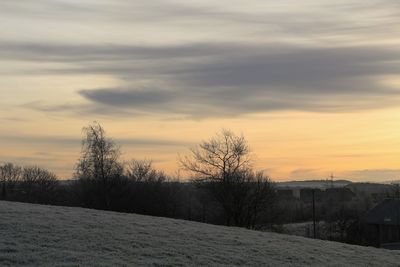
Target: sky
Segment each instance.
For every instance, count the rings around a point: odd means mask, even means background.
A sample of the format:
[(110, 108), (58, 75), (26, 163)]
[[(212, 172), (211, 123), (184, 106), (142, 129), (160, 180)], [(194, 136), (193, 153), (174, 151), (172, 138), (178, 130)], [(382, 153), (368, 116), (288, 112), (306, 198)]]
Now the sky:
[(330, 176), (358, 181), (388, 181), (400, 179), (400, 2), (389, 0), (370, 1), (354, 0), (280, 0), (181, 1), (153, 0), (143, 1), (101, 0), (1, 0), (0, 9), (0, 163), (11, 162), (24, 165), (38, 165), (49, 169), (66, 179), (71, 177), (80, 152), (82, 128), (97, 120), (121, 148), (123, 160), (151, 158), (156, 167), (177, 176), (180, 168), (178, 158), (198, 143), (211, 137), (224, 128), (244, 135), (250, 144), (256, 169), (263, 170), (274, 180), (324, 179)]

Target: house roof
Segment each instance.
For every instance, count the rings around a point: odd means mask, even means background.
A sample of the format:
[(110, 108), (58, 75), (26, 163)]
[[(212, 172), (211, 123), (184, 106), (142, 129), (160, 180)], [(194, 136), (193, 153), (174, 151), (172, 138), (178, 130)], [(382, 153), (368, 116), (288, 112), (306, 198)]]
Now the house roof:
[(386, 199), (368, 211), (365, 217), (365, 222), (368, 224), (392, 225), (400, 225), (400, 199)]

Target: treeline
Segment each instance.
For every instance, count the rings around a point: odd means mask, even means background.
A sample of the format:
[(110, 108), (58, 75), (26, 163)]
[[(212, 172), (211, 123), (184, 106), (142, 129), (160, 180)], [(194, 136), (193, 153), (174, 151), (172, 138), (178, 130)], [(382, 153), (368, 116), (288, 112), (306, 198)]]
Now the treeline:
[(0, 199), (4, 200), (8, 199), (11, 200), (28, 202), (49, 204), (55, 202), (57, 198), (57, 192), (59, 188), (59, 182), (56, 175), (42, 168), (35, 166), (23, 167), (15, 165), (11, 163), (8, 163), (0, 166), (0, 178), (1, 188)]
[[(245, 138), (226, 130), (192, 148), (186, 156), (180, 158), (179, 162), (188, 178), (182, 181), (154, 168), (150, 160), (138, 160), (122, 161), (120, 147), (110, 138), (99, 124), (93, 123), (83, 129), (83, 136), (81, 153), (75, 166), (72, 180), (59, 180), (55, 174), (45, 169), (35, 166), (20, 166), (10, 163), (0, 165), (0, 200), (20, 201), (34, 203), (80, 207), (183, 219), (215, 224), (220, 224), (287, 233), (298, 233), (297, 227), (291, 230), (299, 222), (311, 222), (313, 218), (313, 206), (310, 200), (304, 200), (282, 193), (282, 189), (276, 189), (273, 182), (261, 172), (255, 171), (252, 167), (253, 158)], [(317, 238), (333, 240), (364, 245), (366, 233), (363, 229), (362, 216), (375, 203), (382, 199), (371, 202), (369, 194), (359, 194), (352, 196), (334, 194), (327, 199), (317, 199), (315, 206), (315, 218), (317, 222)], [(307, 236), (313, 236), (313, 230), (309, 227)], [(395, 196), (399, 196), (400, 189), (396, 187)]]
[(118, 145), (106, 135), (105, 130), (96, 122), (84, 128), (81, 153), (76, 165), (73, 180), (67, 181), (58, 180), (55, 174), (38, 167), (23, 167), (8, 163), (0, 166), (1, 199), (8, 200), (57, 205), (75, 206), (140, 214), (185, 219), (217, 224), (222, 224), (253, 228), (274, 222), (272, 213), (275, 197), (273, 183), (263, 173), (254, 171), (251, 165), (252, 161), (248, 144), (244, 138), (226, 130), (193, 148), (188, 155), (180, 160), (181, 165), (186, 171), (191, 180), (180, 181), (176, 178), (168, 176), (162, 171), (156, 170), (148, 160), (133, 160), (124, 163), (120, 158), (121, 153)]

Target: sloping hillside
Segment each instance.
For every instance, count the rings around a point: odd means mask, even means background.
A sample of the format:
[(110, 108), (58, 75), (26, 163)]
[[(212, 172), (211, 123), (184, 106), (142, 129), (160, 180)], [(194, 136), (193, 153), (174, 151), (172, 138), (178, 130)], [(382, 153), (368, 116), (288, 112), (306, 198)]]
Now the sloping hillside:
[(243, 229), (215, 226), (178, 220), (75, 208), (46, 206), (6, 202), (0, 202), (0, 266), (14, 265), (52, 266), (101, 265), (105, 266), (128, 265), (202, 265), (213, 266), (220, 265), (281, 266), (307, 266), (311, 265), (320, 266), (397, 266), (400, 262), (400, 252), (353, 246), (337, 243), (306, 239), (298, 237), (252, 231)]
[(277, 182), (276, 184), (278, 188), (316, 188), (323, 189), (332, 187), (344, 187), (348, 185), (352, 184), (352, 182), (347, 180), (332, 180), (334, 181), (328, 180), (304, 180), (300, 181), (295, 181)]

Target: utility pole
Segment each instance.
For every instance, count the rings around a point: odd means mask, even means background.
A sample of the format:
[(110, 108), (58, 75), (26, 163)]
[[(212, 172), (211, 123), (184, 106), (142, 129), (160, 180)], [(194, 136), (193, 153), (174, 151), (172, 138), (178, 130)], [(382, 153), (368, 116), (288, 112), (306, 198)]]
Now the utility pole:
[(312, 189), (312, 208), (313, 224), (313, 236), (315, 240), (316, 238), (316, 224), (315, 207), (315, 189)]

